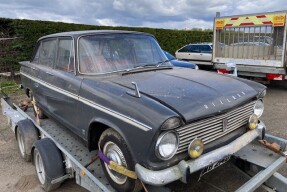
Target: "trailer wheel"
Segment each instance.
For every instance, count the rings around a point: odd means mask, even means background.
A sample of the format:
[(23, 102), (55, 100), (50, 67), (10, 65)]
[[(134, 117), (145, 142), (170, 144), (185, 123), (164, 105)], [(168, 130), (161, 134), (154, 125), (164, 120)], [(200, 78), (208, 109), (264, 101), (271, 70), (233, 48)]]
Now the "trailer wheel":
[[(130, 153), (127, 145), (123, 138), (115, 131), (113, 129), (109, 128), (103, 132), (100, 138), (99, 143), (100, 148), (105, 155), (111, 160), (117, 163), (118, 164), (123, 166), (130, 170), (134, 171), (135, 165), (135, 164)], [(106, 177), (111, 185), (112, 186), (117, 190), (123, 192), (133, 192), (138, 191), (141, 189), (141, 185), (139, 181), (140, 180), (135, 180), (114, 171), (110, 169), (108, 165), (105, 162), (101, 161), (102, 167)]]
[(33, 163), (34, 163), (37, 176), (42, 188), (46, 191), (51, 191), (61, 186), (61, 182), (53, 184), (52, 183), (53, 180), (58, 178), (64, 176), (65, 172), (65, 168), (62, 155), (60, 151), (51, 139), (47, 138), (45, 138), (35, 142), (35, 146), (33, 154)]
[(37, 113), (38, 111), (38, 115), (39, 119), (44, 119), (48, 117), (44, 114), (44, 113), (42, 109), (38, 106), (35, 98), (31, 92), (31, 97), (33, 109), (35, 117), (37, 117)]
[(22, 158), (27, 162), (31, 161), (31, 152), (34, 142), (38, 140), (39, 136), (38, 137), (38, 132), (35, 127), (33, 123), (29, 119), (25, 119), (18, 122), (18, 126), (16, 130), (16, 137), (20, 153)]

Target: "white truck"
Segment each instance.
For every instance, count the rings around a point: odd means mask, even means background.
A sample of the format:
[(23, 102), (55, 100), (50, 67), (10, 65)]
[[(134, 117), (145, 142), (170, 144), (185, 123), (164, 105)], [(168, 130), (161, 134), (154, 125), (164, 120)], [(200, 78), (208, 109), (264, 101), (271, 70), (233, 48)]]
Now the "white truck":
[(287, 79), (286, 66), (287, 68), (287, 61), (286, 40), (287, 30), (286, 17), (287, 11), (280, 11), (276, 12), (271, 12), (242, 15), (220, 17), (218, 13), (214, 20), (213, 52), (212, 61), (215, 69), (217, 69), (219, 73), (229, 73), (230, 69), (228, 66), (229, 62), (236, 65), (238, 75), (256, 79), (261, 79), (269, 81), (274, 80), (283, 80)]

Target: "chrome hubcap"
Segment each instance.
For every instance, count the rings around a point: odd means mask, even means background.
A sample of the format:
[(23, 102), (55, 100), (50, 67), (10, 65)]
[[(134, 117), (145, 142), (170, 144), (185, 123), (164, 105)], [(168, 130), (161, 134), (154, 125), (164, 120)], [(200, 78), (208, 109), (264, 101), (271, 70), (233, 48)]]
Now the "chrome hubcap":
[(45, 182), (45, 172), (42, 160), (40, 155), (38, 151), (34, 151), (36, 152), (35, 157), (35, 165), (38, 178), (41, 184), (44, 184)]
[[(127, 164), (123, 154), (119, 147), (114, 143), (110, 141), (106, 143), (103, 148), (103, 153), (112, 161), (122, 166), (127, 167)], [(126, 182), (127, 178), (127, 176), (125, 176), (110, 169), (109, 165), (105, 164), (105, 167), (108, 173), (112, 180), (118, 184), (123, 184)]]

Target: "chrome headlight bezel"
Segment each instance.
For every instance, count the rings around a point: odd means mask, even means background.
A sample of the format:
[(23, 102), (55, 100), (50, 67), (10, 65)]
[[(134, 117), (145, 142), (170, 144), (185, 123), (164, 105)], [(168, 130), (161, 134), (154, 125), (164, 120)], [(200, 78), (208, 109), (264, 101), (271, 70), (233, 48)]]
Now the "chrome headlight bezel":
[[(155, 153), (158, 158), (164, 160), (168, 160), (172, 158), (176, 153), (178, 149), (179, 143), (179, 137), (177, 133), (178, 132), (172, 131), (169, 131), (161, 133), (157, 140), (155, 148)], [(162, 153), (160, 148), (162, 144), (161, 142), (162, 142), (164, 138), (168, 136), (168, 134), (172, 134), (173, 135), (176, 142), (174, 144), (174, 148), (171, 153), (165, 156)]]
[(169, 130), (177, 128), (181, 126), (182, 124), (182, 122), (180, 118), (178, 117), (172, 117), (168, 119), (162, 124), (161, 129), (162, 130)]
[(264, 103), (262, 99), (258, 99), (255, 104), (253, 108), (254, 114), (256, 114), (259, 119), (262, 115), (264, 111)]
[(261, 98), (264, 98), (265, 97), (267, 92), (266, 89), (262, 91), (258, 96), (259, 100)]

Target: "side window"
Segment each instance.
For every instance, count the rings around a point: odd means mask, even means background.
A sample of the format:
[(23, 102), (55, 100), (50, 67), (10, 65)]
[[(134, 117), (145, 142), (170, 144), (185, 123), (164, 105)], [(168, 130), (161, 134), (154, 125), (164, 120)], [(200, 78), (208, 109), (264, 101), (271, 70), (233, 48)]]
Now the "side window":
[(41, 47), (39, 55), (39, 64), (44, 65), (49, 67), (53, 67), (53, 66), (55, 60), (56, 50), (56, 40), (54, 39), (50, 39), (52, 40), (43, 40), (41, 44)]
[(200, 46), (198, 45), (191, 45), (189, 52), (199, 53), (200, 51)]
[(190, 45), (188, 45), (184, 47), (179, 50), (178, 52), (190, 52), (189, 49), (190, 49)]
[(211, 47), (208, 45), (202, 45), (201, 48), (201, 52), (204, 53), (211, 53), (212, 51)]
[(38, 63), (39, 61), (39, 57), (41, 45), (42, 44), (38, 43), (37, 47), (35, 51), (36, 51), (33, 59), (32, 60), (33, 63)]
[(59, 42), (58, 53), (58, 57), (57, 59), (55, 68), (58, 69), (69, 72), (74, 72), (74, 55), (73, 42), (71, 38), (67, 39), (60, 39)]

